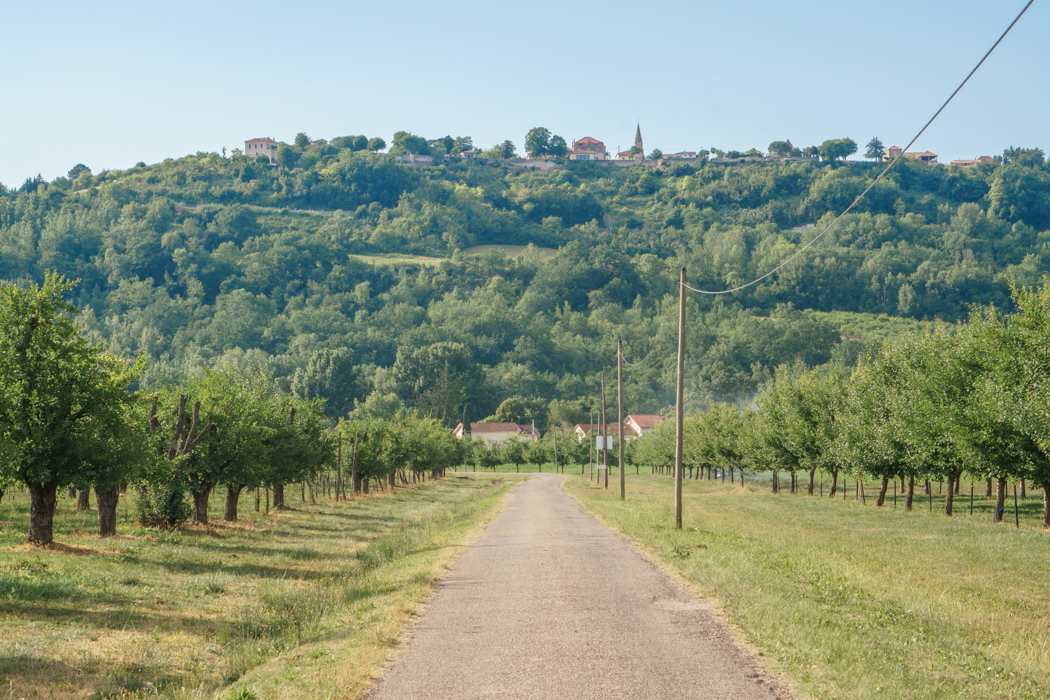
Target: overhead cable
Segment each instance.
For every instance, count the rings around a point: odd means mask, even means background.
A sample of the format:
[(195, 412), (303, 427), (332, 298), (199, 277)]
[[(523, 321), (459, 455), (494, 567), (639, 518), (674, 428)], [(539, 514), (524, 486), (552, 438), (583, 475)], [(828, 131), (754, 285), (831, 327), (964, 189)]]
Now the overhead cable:
[(702, 290), (683, 284), (685, 288), (697, 293), (709, 295), (719, 295), (737, 292), (757, 284), (777, 272), (795, 259), (824, 236), (829, 231), (865, 197), (868, 193), (897, 163), (914, 144), (961, 90), (1012, 29), (1034, 2), (1034, 0), (1029, 1), (998, 39), (936, 112), (901, 152), (897, 155), (853, 202), (833, 221), (816, 236), (796, 252), (767, 273), (745, 284), (729, 289), (717, 291)]

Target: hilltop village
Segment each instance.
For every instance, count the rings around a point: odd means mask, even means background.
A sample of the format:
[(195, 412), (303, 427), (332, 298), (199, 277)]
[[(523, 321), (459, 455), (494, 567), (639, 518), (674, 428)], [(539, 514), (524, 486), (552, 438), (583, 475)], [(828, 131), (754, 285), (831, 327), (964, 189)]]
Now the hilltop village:
[[(636, 128), (633, 145), (627, 150), (611, 153), (604, 142), (591, 136), (584, 136), (567, 144), (564, 139), (539, 126), (525, 134), (525, 159), (519, 159), (515, 145), (509, 140), (486, 150), (475, 149), (471, 137), (465, 137), (430, 140), (404, 132), (397, 132), (388, 153), (396, 156), (397, 162), (415, 165), (431, 164), (444, 158), (543, 161), (587, 161), (620, 165), (646, 164), (659, 165), (662, 161), (681, 162), (737, 162), (846, 159), (858, 151), (857, 143), (850, 138), (829, 140), (818, 146), (796, 148), (789, 139), (771, 142), (766, 150), (726, 151), (716, 148), (670, 152), (654, 149), (647, 156), (639, 122)], [(898, 146), (885, 147), (878, 138), (872, 138), (863, 157), (877, 161), (892, 160), (902, 156), (930, 166), (940, 165), (937, 154), (930, 151), (906, 151)], [(251, 158), (268, 158), (271, 165), (277, 166), (281, 143), (269, 136), (249, 139), (244, 142), (243, 154)], [(341, 137), (360, 141), (356, 150), (382, 151), (387, 148), (384, 139), (359, 137)], [(995, 163), (994, 157), (986, 155), (971, 159), (955, 159), (950, 164), (961, 167)], [(294, 144), (299, 148), (319, 148), (330, 144), (326, 139), (311, 140), (300, 133)]]

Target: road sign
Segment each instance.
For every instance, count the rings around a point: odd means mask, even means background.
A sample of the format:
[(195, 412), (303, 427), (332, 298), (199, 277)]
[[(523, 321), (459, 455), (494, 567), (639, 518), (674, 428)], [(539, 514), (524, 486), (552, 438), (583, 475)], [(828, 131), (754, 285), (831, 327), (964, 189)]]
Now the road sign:
[(603, 470), (607, 469), (607, 465), (603, 464), (599, 464), (596, 468), (599, 470)]
[(606, 448), (611, 450), (614, 449), (613, 440), (613, 436), (605, 436), (604, 438), (601, 436), (595, 437), (596, 449), (600, 450)]

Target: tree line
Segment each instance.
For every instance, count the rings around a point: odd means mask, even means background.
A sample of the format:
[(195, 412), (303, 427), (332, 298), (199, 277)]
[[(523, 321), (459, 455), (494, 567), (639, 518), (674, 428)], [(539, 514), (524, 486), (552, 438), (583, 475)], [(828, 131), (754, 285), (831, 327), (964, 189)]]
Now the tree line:
[[(852, 369), (833, 363), (815, 369), (801, 364), (779, 366), (752, 405), (718, 404), (686, 418), (683, 461), (691, 473), (733, 471), (772, 472), (774, 489), (779, 490), (779, 473), (789, 473), (792, 492), (803, 487), (813, 496), (817, 472), (831, 476), (830, 498), (836, 494), (841, 476), (873, 477), (881, 481), (875, 504), (883, 506), (889, 485), (899, 479), (907, 511), (912, 509), (917, 482), (946, 481), (945, 515), (952, 516), (963, 475), (987, 482), (987, 496), (995, 498), (994, 521), (1003, 520), (1009, 482), (1032, 483), (1043, 490), (1043, 528), (1050, 528), (1050, 382), (1050, 278), (1040, 288), (1013, 287), (1014, 312), (1004, 313), (992, 307), (976, 307), (966, 321), (955, 324), (937, 323), (921, 331), (905, 333), (866, 353)], [(636, 460), (663, 468), (674, 461), (674, 424), (667, 421), (640, 441)]]
[(323, 400), (295, 397), (280, 390), (263, 368), (240, 369), (226, 365), (197, 371), (180, 384), (158, 390), (137, 388), (147, 362), (111, 353), (88, 340), (73, 320), (77, 310), (66, 298), (75, 285), (56, 273), (48, 273), (42, 285), (0, 285), (0, 499), (11, 484), (19, 484), (30, 492), (29, 542), (45, 545), (53, 542), (53, 523), (59, 489), (96, 493), (99, 535), (115, 535), (120, 494), (130, 488), (137, 492), (137, 520), (148, 526), (174, 526), (187, 519), (207, 525), (209, 498), (216, 487), (226, 488), (225, 521), (237, 521), (240, 494), (263, 485), (273, 492), (275, 508), (285, 507), (284, 488), (293, 483), (306, 484), (334, 466), (342, 479), (343, 436), (353, 434), (352, 490), (359, 491), (372, 479), (402, 471), (438, 473), (460, 460), (460, 444), (435, 421), (402, 414), (395, 421), (353, 420), (334, 431), (321, 409)]

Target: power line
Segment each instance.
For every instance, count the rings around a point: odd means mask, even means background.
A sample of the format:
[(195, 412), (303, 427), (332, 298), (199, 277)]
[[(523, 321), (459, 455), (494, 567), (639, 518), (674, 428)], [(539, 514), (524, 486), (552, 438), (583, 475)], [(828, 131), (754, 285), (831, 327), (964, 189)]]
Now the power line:
[(647, 358), (652, 354), (652, 349), (650, 349), (650, 352), (644, 357), (640, 361), (639, 359), (636, 363), (632, 363), (626, 360), (621, 351), (618, 350), (618, 355), (620, 359), (622, 359), (625, 364), (631, 367), (639, 366), (644, 363)]
[(816, 236), (795, 253), (767, 273), (743, 285), (729, 289), (717, 291), (702, 290), (683, 284), (685, 288), (700, 294), (717, 295), (733, 293), (755, 285), (777, 272), (795, 259), (824, 236), (829, 231), (864, 198), (867, 194), (897, 163), (949, 104), (1003, 40), (1034, 2), (1034, 0), (1029, 1), (988, 51), (936, 112), (908, 144), (842, 213)]

